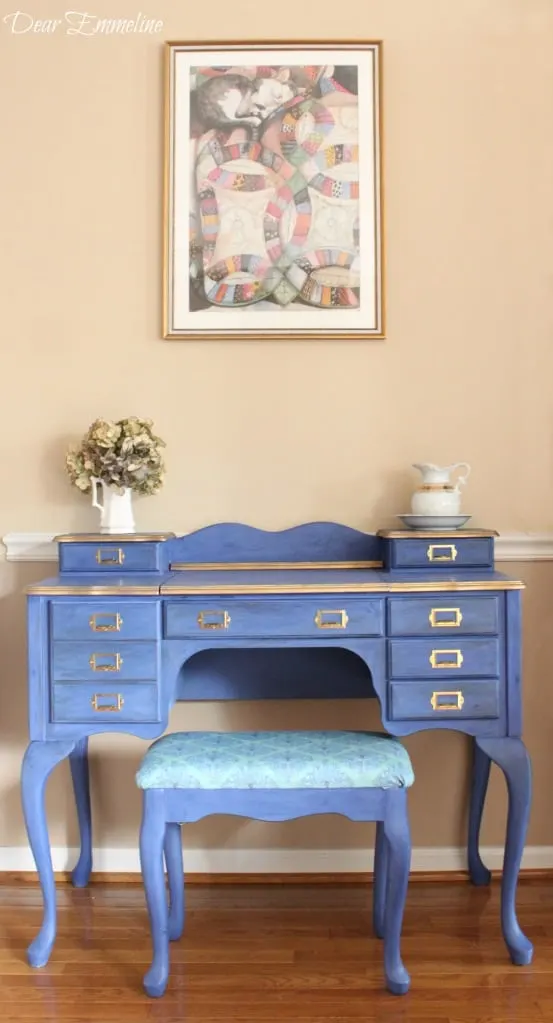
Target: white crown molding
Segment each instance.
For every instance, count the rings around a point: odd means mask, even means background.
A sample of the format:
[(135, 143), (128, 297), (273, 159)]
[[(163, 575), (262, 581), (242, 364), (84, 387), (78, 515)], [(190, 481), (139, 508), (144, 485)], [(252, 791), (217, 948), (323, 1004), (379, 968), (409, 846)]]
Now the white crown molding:
[[(362, 873), (373, 870), (373, 851), (365, 848), (324, 850), (320, 849), (216, 849), (186, 848), (186, 871), (191, 874), (273, 874)], [(466, 869), (466, 852), (463, 847), (413, 848), (412, 859), (412, 872), (452, 872)], [(140, 873), (139, 850), (134, 847), (125, 848), (96, 848), (93, 853), (93, 870), (102, 873)], [(30, 847), (0, 847), (0, 872), (32, 871), (36, 870)], [(522, 861), (522, 869), (553, 869), (553, 846), (530, 846), (525, 848)], [(51, 851), (54, 871), (65, 871), (73, 868), (78, 858), (78, 849), (55, 846)], [(502, 869), (504, 852), (503, 846), (481, 848), (483, 862), (492, 870)]]
[[(495, 556), (497, 562), (508, 562), (553, 561), (553, 532), (538, 534), (526, 533), (516, 533), (500, 535), (495, 542)], [(46, 562), (58, 560), (57, 545), (53, 540), (57, 533), (17, 533), (13, 532), (3, 537), (6, 561)]]

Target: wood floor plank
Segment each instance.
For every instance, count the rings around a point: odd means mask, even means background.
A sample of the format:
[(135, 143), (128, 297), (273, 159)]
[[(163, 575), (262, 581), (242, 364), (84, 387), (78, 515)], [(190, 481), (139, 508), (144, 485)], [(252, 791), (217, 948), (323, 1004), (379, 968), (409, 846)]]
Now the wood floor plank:
[(519, 910), (522, 925), (536, 945), (535, 961), (528, 969), (511, 966), (499, 926), (499, 884), (481, 890), (462, 883), (418, 883), (409, 889), (402, 952), (412, 977), (412, 991), (404, 998), (393, 998), (383, 989), (382, 944), (371, 935), (370, 889), (363, 885), (287, 885), (200, 886), (187, 888), (187, 930), (182, 940), (171, 947), (172, 970), (168, 991), (162, 1000), (150, 1000), (142, 990), (142, 977), (150, 961), (150, 944), (143, 890), (136, 885), (95, 885), (86, 891), (60, 886), (58, 939), (49, 964), (41, 970), (30, 970), (25, 960), (25, 949), (40, 925), (43, 904), (37, 886), (0, 885), (0, 1002), (2, 1023), (255, 1023), (454, 1023), (550, 1023), (553, 1018), (553, 878), (520, 885)]

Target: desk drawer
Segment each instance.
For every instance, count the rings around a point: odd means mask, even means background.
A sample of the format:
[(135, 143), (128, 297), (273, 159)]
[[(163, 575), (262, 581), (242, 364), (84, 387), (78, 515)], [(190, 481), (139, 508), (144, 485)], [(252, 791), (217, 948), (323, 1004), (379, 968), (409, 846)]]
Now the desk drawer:
[(53, 642), (52, 647), (52, 680), (61, 682), (66, 681), (89, 680), (109, 689), (120, 680), (149, 680), (158, 676), (158, 647), (156, 643), (140, 642), (119, 643), (100, 638), (95, 642)]
[(437, 638), (427, 639), (401, 639), (389, 641), (389, 677), (396, 679), (445, 678), (473, 676), (478, 677), (494, 677), (500, 675), (500, 653), (499, 640), (494, 638), (480, 639), (449, 639), (441, 641)]
[(420, 681), (414, 682), (394, 682), (389, 687), (389, 718), (396, 721), (423, 720), (442, 721), (450, 719), (497, 719), (500, 715), (500, 682), (496, 679), (485, 679), (449, 684)]
[(494, 562), (493, 539), (486, 537), (469, 538), (457, 537), (453, 539), (448, 537), (440, 538), (438, 534), (435, 538), (425, 539), (403, 539), (391, 540), (391, 568), (396, 569), (430, 569), (434, 571), (468, 568), (492, 568)]
[(330, 599), (314, 598), (311, 602), (282, 599), (268, 600), (264, 599), (232, 601), (211, 597), (201, 602), (196, 600), (168, 601), (164, 609), (164, 635), (168, 638), (208, 637), (213, 640), (246, 637), (325, 637), (334, 638), (342, 634), (370, 636), (384, 636), (384, 599), (343, 599), (338, 595)]
[(51, 620), (51, 634), (54, 640), (94, 640), (101, 643), (109, 642), (111, 638), (118, 640), (131, 640), (156, 639), (158, 634), (158, 605), (152, 601), (143, 601), (138, 598), (132, 602), (121, 600), (108, 600), (73, 602), (52, 601), (50, 606)]
[(158, 688), (155, 682), (136, 684), (121, 684), (114, 680), (107, 680), (92, 684), (73, 681), (55, 684), (52, 688), (51, 705), (51, 721), (56, 722), (74, 722), (81, 723), (98, 722), (101, 726), (122, 722), (160, 722), (159, 697)]
[(417, 636), (431, 635), (436, 636), (472, 634), (484, 634), (497, 635), (500, 630), (501, 595), (477, 595), (463, 596), (453, 593), (446, 596), (437, 594), (433, 597), (391, 598), (388, 602), (388, 631), (390, 635)]
[(113, 542), (105, 541), (82, 543), (59, 543), (59, 564), (61, 572), (96, 573), (146, 572), (159, 571), (161, 544), (152, 542)]

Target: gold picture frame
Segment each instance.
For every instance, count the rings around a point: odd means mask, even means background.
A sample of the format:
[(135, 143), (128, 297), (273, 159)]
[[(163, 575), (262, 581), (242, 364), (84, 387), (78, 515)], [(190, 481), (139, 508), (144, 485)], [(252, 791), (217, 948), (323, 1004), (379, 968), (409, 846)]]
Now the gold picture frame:
[(165, 139), (163, 228), (163, 338), (169, 340), (383, 340), (385, 334), (383, 208), (382, 183), (382, 42), (315, 42), (165, 43)]

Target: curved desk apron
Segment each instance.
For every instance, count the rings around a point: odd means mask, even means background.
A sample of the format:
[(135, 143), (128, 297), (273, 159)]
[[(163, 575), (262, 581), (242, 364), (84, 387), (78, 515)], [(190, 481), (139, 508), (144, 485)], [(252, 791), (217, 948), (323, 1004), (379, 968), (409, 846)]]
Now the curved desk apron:
[(80, 827), (81, 849), (72, 883), (86, 886), (93, 862), (87, 751), (88, 736), (102, 732), (125, 732), (153, 740), (164, 732), (175, 700), (207, 700), (374, 697), (379, 701), (382, 726), (398, 737), (427, 729), (452, 729), (472, 735), (474, 752), (468, 843), (469, 872), (474, 884), (487, 884), (491, 876), (479, 857), (479, 833), (491, 762), (498, 763), (507, 780), (509, 803), (501, 902), (501, 926), (513, 963), (529, 964), (533, 949), (516, 921), (515, 895), (531, 800), (531, 768), (521, 736), (521, 583), (494, 570), (494, 534), (488, 530), (433, 534), (383, 531), (373, 536), (333, 523), (312, 523), (274, 534), (238, 524), (216, 524), (181, 538), (168, 534), (104, 536), (82, 534), (59, 537), (59, 575), (28, 588), (30, 742), (22, 765), (22, 796), (26, 825), (44, 896), (44, 922), (27, 955), (31, 966), (47, 963), (56, 935), (56, 901), (44, 799), (46, 780), (58, 762), (69, 756)]

